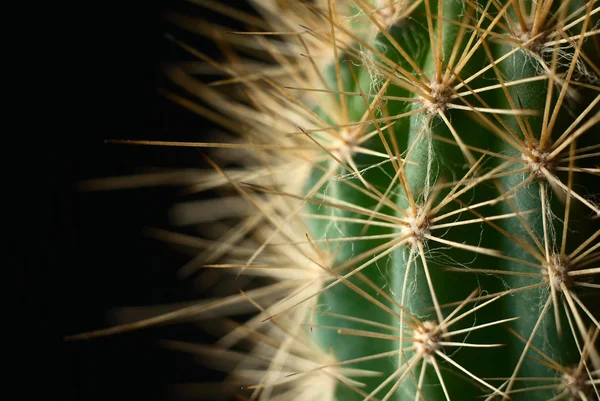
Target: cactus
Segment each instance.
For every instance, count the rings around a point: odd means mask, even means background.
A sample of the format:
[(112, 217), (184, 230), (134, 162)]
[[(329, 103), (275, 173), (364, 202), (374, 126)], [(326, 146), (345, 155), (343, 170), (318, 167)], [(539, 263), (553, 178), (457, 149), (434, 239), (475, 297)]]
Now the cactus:
[[(166, 66), (166, 74), (182, 91), (165, 91), (166, 97), (224, 128), (217, 141), (204, 143), (111, 141), (117, 143), (204, 148), (207, 169), (189, 182), (192, 192), (207, 194), (200, 203), (176, 205), (174, 212), (181, 224), (220, 220), (202, 224), (205, 248), (181, 270), (183, 275), (230, 282), (243, 277), (246, 287), (158, 315), (155, 309), (134, 309), (119, 326), (70, 337), (90, 338), (173, 321), (222, 319), (210, 327), (222, 337), (210, 348), (169, 340), (164, 346), (203, 355), (207, 366), (227, 372), (232, 391), (249, 400), (367, 401), (372, 400), (599, 400), (600, 375), (599, 336), (600, 207), (595, 201), (600, 183), (598, 164), (600, 103), (597, 1), (421, 0), (250, 0), (257, 14), (249, 14), (210, 0), (197, 0), (197, 4), (247, 24), (247, 32), (237, 32), (171, 12), (169, 20), (180, 27), (210, 37), (224, 51), (217, 59), (172, 36), (173, 43), (196, 58), (199, 62)], [(156, 232), (158, 237), (177, 244), (190, 239), (170, 232)], [(197, 73), (223, 76), (211, 82)]]

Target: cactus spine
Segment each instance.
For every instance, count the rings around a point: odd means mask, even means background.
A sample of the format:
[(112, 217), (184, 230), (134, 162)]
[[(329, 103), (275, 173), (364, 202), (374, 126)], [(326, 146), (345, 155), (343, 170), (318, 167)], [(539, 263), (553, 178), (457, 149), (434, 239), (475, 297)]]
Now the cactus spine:
[[(230, 366), (224, 361), (214, 366), (230, 373), (233, 384), (245, 386), (244, 397), (254, 400), (478, 400), (598, 400), (600, 361), (596, 346), (600, 326), (599, 257), (598, 154), (599, 88), (596, 1), (344, 0), (251, 0), (261, 18), (225, 9), (209, 0), (197, 2), (247, 23), (251, 34), (222, 37), (223, 26), (208, 30), (175, 13), (168, 16), (174, 23), (226, 43), (223, 59), (215, 60), (175, 38), (175, 43), (199, 59), (198, 66), (226, 77), (211, 85), (193, 75), (189, 65), (169, 66), (167, 73), (186, 93), (167, 92), (170, 99), (222, 125), (232, 139), (216, 143), (158, 143), (154, 144), (211, 148), (207, 158), (209, 169), (194, 183), (199, 191), (221, 190), (230, 201), (222, 222), (204, 233), (213, 242), (200, 255), (201, 274), (242, 275), (261, 285), (162, 315), (89, 334), (93, 336), (186, 318), (229, 317), (241, 312), (257, 312), (242, 325), (223, 320), (223, 336), (214, 349), (193, 349), (183, 343), (169, 342), (172, 348), (209, 355), (229, 355)], [(184, 220), (196, 212), (182, 205), (178, 209)]]

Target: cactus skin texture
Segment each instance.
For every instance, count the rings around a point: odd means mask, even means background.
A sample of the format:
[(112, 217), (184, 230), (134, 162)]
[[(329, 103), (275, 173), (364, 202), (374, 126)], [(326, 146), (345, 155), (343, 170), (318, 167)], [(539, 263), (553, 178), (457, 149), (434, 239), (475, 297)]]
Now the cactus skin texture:
[[(222, 58), (214, 59), (175, 37), (174, 43), (199, 61), (165, 68), (169, 77), (182, 91), (165, 92), (168, 98), (224, 127), (215, 143), (133, 142), (144, 145), (205, 147), (207, 169), (178, 180), (215, 198), (173, 208), (180, 225), (201, 224), (206, 247), (182, 272), (228, 283), (242, 276), (248, 288), (208, 294), (209, 300), (160, 314), (154, 308), (129, 310), (119, 326), (71, 337), (82, 339), (187, 319), (223, 319), (210, 327), (221, 337), (213, 348), (171, 341), (167, 347), (204, 356), (207, 366), (227, 372), (232, 391), (243, 399), (283, 401), (456, 400), (599, 400), (600, 358), (597, 348), (600, 325), (600, 207), (595, 200), (600, 194), (600, 107), (600, 48), (596, 39), (600, 1), (503, 0), (316, 0), (253, 0), (257, 15), (225, 9), (222, 3), (200, 0), (193, 2), (248, 25), (248, 35), (223, 34), (230, 29), (173, 13), (167, 17), (180, 28), (211, 37), (224, 50)], [(160, 238), (179, 243), (184, 236), (161, 232)], [(203, 71), (223, 77), (209, 85)], [(111, 188), (110, 180), (92, 186)], [(252, 313), (248, 321), (231, 320)], [(218, 208), (219, 222), (209, 216)]]

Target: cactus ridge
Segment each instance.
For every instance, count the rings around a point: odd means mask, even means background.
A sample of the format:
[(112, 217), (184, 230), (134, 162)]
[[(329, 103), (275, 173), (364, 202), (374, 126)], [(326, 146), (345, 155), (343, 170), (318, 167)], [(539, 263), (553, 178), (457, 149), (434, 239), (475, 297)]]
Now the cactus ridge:
[[(174, 45), (194, 58), (195, 62), (167, 65), (164, 71), (177, 89), (165, 91), (165, 97), (223, 128), (215, 142), (164, 142), (112, 140), (116, 143), (205, 149), (202, 170), (86, 182), (88, 190), (167, 183), (181, 184), (205, 200), (174, 205), (175, 224), (203, 226), (200, 253), (181, 269), (182, 276), (227, 284), (203, 301), (165, 311), (153, 306), (122, 311), (122, 325), (70, 336), (69, 340), (85, 339), (185, 320), (208, 320), (218, 339), (212, 347), (168, 340), (165, 347), (202, 356), (207, 367), (226, 372), (231, 394), (245, 400), (386, 401), (390, 400), (441, 401), (474, 400), (599, 401), (600, 359), (597, 346), (600, 329), (600, 206), (597, 201), (600, 187), (600, 92), (599, 3), (595, 0), (482, 0), (248, 0), (256, 12), (251, 14), (212, 0), (187, 0), (247, 28), (244, 32), (176, 13), (166, 15), (177, 28), (210, 38), (223, 52), (215, 59), (187, 41), (171, 36)], [(178, 233), (156, 230), (155, 237), (178, 245), (198, 240)], [(234, 277), (246, 285), (237, 292)]]

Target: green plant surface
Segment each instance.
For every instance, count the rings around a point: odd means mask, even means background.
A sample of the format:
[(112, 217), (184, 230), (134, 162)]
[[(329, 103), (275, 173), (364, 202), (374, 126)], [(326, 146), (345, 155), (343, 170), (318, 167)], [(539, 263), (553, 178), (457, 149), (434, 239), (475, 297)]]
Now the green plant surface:
[[(173, 44), (196, 58), (198, 62), (166, 66), (166, 75), (181, 89), (164, 93), (171, 100), (222, 127), (220, 142), (118, 141), (137, 145), (198, 147), (205, 150), (206, 169), (197, 176), (191, 191), (207, 195), (198, 207), (175, 204), (174, 213), (183, 224), (200, 221), (206, 245), (181, 273), (229, 282), (243, 276), (246, 287), (186, 307), (124, 309), (119, 326), (68, 337), (86, 339), (177, 321), (222, 319), (210, 326), (221, 337), (211, 349), (169, 340), (167, 347), (204, 356), (208, 367), (227, 372), (232, 392), (245, 399), (262, 401), (477, 400), (599, 400), (600, 358), (597, 349), (600, 313), (600, 208), (596, 201), (600, 186), (599, 145), (600, 98), (597, 29), (598, 1), (344, 0), (252, 0), (255, 16), (210, 0), (192, 2), (248, 25), (247, 32), (230, 32), (227, 27), (172, 13), (167, 18), (178, 27), (210, 37), (223, 50), (220, 58), (211, 57), (187, 42), (172, 36)], [(185, 242), (182, 236), (164, 232), (159, 237), (170, 242)], [(218, 207), (220, 217), (216, 223), (205, 217)], [(98, 187), (111, 188), (110, 178)]]

